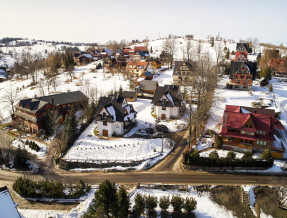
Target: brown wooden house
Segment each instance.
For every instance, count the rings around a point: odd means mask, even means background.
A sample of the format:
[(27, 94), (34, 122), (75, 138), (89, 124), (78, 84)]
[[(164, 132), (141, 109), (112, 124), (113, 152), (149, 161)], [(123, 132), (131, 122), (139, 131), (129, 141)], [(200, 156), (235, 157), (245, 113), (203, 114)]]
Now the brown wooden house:
[(34, 134), (38, 134), (43, 127), (43, 120), (46, 113), (50, 111), (58, 115), (61, 123), (73, 106), (77, 110), (84, 107), (88, 104), (88, 97), (79, 91), (74, 91), (76, 92), (71, 92), (52, 95), (32, 98), (25, 99), (21, 100), (15, 108), (16, 109), (12, 116), (12, 123), (13, 127), (17, 128), (26, 132)]

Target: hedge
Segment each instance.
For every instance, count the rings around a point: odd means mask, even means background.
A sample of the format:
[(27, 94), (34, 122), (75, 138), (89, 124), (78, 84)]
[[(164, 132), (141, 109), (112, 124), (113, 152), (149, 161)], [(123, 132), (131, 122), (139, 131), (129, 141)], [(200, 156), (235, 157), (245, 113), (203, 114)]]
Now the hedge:
[(264, 168), (268, 168), (273, 166), (273, 160), (268, 161), (256, 159), (254, 159), (247, 161), (239, 159), (232, 160), (229, 158), (224, 158), (212, 159), (208, 157), (198, 157), (194, 158), (193, 156), (187, 156), (185, 153), (184, 158), (184, 164), (191, 166), (196, 166), (215, 167), (248, 167), (246, 168), (253, 167), (251, 168), (257, 167)]

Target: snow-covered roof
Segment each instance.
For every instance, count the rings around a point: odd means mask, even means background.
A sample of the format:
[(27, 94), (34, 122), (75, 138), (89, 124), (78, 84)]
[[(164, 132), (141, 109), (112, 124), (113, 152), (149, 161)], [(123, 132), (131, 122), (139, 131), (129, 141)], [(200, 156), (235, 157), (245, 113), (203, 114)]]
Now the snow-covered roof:
[(4, 187), (0, 188), (0, 217), (3, 218), (20, 218), (20, 216), (16, 208), (17, 206), (17, 205), (13, 200), (9, 192), (7, 187)]
[(114, 108), (112, 105), (106, 108), (109, 114), (109, 115), (113, 117), (113, 121), (116, 121), (116, 113)]
[(93, 58), (91, 54), (84, 54), (82, 55), (88, 58)]
[(174, 104), (172, 96), (171, 97), (170, 93), (167, 93), (166, 96), (167, 98), (172, 104), (174, 107)]

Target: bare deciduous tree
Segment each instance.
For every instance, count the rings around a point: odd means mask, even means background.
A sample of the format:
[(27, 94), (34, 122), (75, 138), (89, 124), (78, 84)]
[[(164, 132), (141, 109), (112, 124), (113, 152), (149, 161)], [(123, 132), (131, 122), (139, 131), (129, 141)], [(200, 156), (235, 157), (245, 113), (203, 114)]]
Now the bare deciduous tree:
[(7, 89), (4, 96), (4, 102), (8, 103), (9, 104), (10, 104), (12, 112), (13, 114), (15, 111), (15, 104), (19, 101), (20, 97), (20, 90), (18, 88), (14, 89), (10, 88), (11, 89)]
[(174, 57), (174, 55), (177, 49), (177, 43), (176, 38), (175, 36), (170, 34), (164, 41), (163, 44), (163, 49), (166, 53), (171, 54), (167, 57), (169, 57), (169, 62), (168, 60), (169, 64), (168, 62), (169, 66), (169, 69), (172, 68)]

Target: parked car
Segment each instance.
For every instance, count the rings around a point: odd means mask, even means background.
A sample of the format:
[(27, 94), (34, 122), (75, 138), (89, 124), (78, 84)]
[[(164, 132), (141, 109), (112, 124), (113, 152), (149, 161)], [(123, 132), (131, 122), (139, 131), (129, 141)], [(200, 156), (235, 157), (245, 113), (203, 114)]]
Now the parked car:
[(142, 129), (137, 132), (136, 133), (137, 136), (147, 136), (148, 134), (146, 130)]
[(145, 129), (148, 134), (153, 134), (154, 133), (154, 129), (152, 128), (147, 128)]
[(163, 132), (168, 132), (168, 127), (164, 125), (158, 125), (155, 127), (158, 131)]
[(152, 137), (155, 138), (162, 138), (163, 137), (163, 133), (161, 132), (157, 132), (153, 134)]

